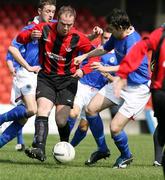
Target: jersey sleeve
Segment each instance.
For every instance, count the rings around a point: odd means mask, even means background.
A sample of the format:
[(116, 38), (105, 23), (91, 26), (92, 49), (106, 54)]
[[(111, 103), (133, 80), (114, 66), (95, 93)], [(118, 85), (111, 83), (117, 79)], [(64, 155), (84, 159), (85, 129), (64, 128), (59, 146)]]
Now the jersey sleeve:
[(17, 42), (24, 44), (26, 44), (32, 41), (31, 36), (31, 34), (33, 30), (37, 30), (42, 31), (42, 29), (44, 24), (42, 23), (39, 24), (30, 29), (27, 29), (22, 31), (18, 34), (17, 39), (16, 37)]

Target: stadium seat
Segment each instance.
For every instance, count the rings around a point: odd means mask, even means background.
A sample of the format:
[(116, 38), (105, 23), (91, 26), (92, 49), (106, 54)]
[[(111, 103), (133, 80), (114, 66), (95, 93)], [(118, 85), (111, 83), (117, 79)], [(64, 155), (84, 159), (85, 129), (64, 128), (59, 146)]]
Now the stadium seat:
[(4, 10), (2, 9), (0, 9), (0, 21), (1, 23), (2, 19), (6, 17), (6, 14)]
[(11, 25), (7, 27), (6, 30), (8, 37), (10, 40), (10, 41), (17, 35), (19, 31), (14, 25)]
[(11, 24), (12, 23), (10, 18), (9, 17), (5, 17), (2, 19), (2, 23), (4, 26), (5, 27)]
[(10, 92), (3, 92), (3, 96), (1, 97), (0, 98), (0, 103), (5, 104), (9, 104), (10, 102)]
[(107, 26), (107, 24), (105, 18), (106, 17), (101, 16), (99, 17), (97, 17), (97, 21), (100, 26), (103, 27)]

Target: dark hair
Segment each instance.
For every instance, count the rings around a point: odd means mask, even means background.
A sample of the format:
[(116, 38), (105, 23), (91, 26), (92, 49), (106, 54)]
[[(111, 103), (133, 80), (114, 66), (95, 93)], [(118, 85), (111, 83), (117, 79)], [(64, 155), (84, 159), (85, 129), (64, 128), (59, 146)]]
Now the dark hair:
[(113, 9), (112, 11), (106, 18), (107, 23), (110, 24), (117, 29), (121, 28), (121, 26), (124, 30), (129, 28), (131, 25), (130, 19), (129, 18), (126, 12), (120, 9)]
[(70, 16), (74, 16), (75, 19), (76, 17), (76, 13), (75, 9), (70, 6), (63, 6), (59, 9), (58, 13), (57, 18), (58, 16), (58, 20), (62, 14), (68, 14)]
[(47, 5), (52, 5), (56, 6), (56, 0), (40, 0), (38, 6), (38, 8), (43, 9), (44, 6)]

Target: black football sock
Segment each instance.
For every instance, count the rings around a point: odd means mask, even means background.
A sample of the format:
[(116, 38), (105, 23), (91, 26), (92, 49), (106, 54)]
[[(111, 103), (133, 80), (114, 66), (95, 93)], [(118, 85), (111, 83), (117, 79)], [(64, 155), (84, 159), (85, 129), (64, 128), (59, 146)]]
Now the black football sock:
[(64, 127), (58, 127), (58, 129), (60, 137), (60, 141), (64, 141), (69, 142), (70, 130), (69, 124), (68, 121)]
[(37, 116), (39, 117), (36, 117), (35, 124), (35, 134), (34, 138), (33, 147), (41, 148), (45, 154), (45, 149), (46, 143), (48, 132), (48, 117), (41, 116)]

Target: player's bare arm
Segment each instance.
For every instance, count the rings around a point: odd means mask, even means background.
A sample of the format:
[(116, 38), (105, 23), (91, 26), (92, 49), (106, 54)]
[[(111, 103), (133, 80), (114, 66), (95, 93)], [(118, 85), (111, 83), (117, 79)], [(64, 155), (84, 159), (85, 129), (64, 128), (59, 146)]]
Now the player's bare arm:
[(74, 57), (74, 61), (75, 65), (79, 65), (81, 62), (87, 58), (98, 56), (100, 56), (106, 54), (107, 52), (108, 51), (104, 50), (102, 46), (100, 46), (95, 49), (89, 52), (79, 56), (78, 55), (75, 59)]
[(17, 62), (26, 69), (30, 72), (38, 72), (40, 68), (39, 66), (33, 66), (33, 67), (29, 65), (25, 59), (23, 58), (21, 54), (17, 48), (13, 46), (9, 46), (8, 50), (12, 55)]
[(114, 89), (114, 92), (116, 97), (120, 97), (121, 90), (127, 85), (127, 79), (119, 78), (121, 77), (118, 76), (114, 77), (113, 85)]
[(7, 60), (7, 65), (11, 74), (14, 76), (16, 75), (16, 73), (15, 69), (13, 65), (13, 61), (11, 60)]
[(94, 69), (95, 69), (101, 72), (114, 72), (118, 71), (119, 67), (118, 65), (116, 66), (104, 66), (99, 62), (94, 62), (91, 64), (91, 68)]
[(115, 80), (115, 76), (114, 76), (107, 72), (101, 72), (102, 75), (107, 78), (109, 82), (113, 82)]

